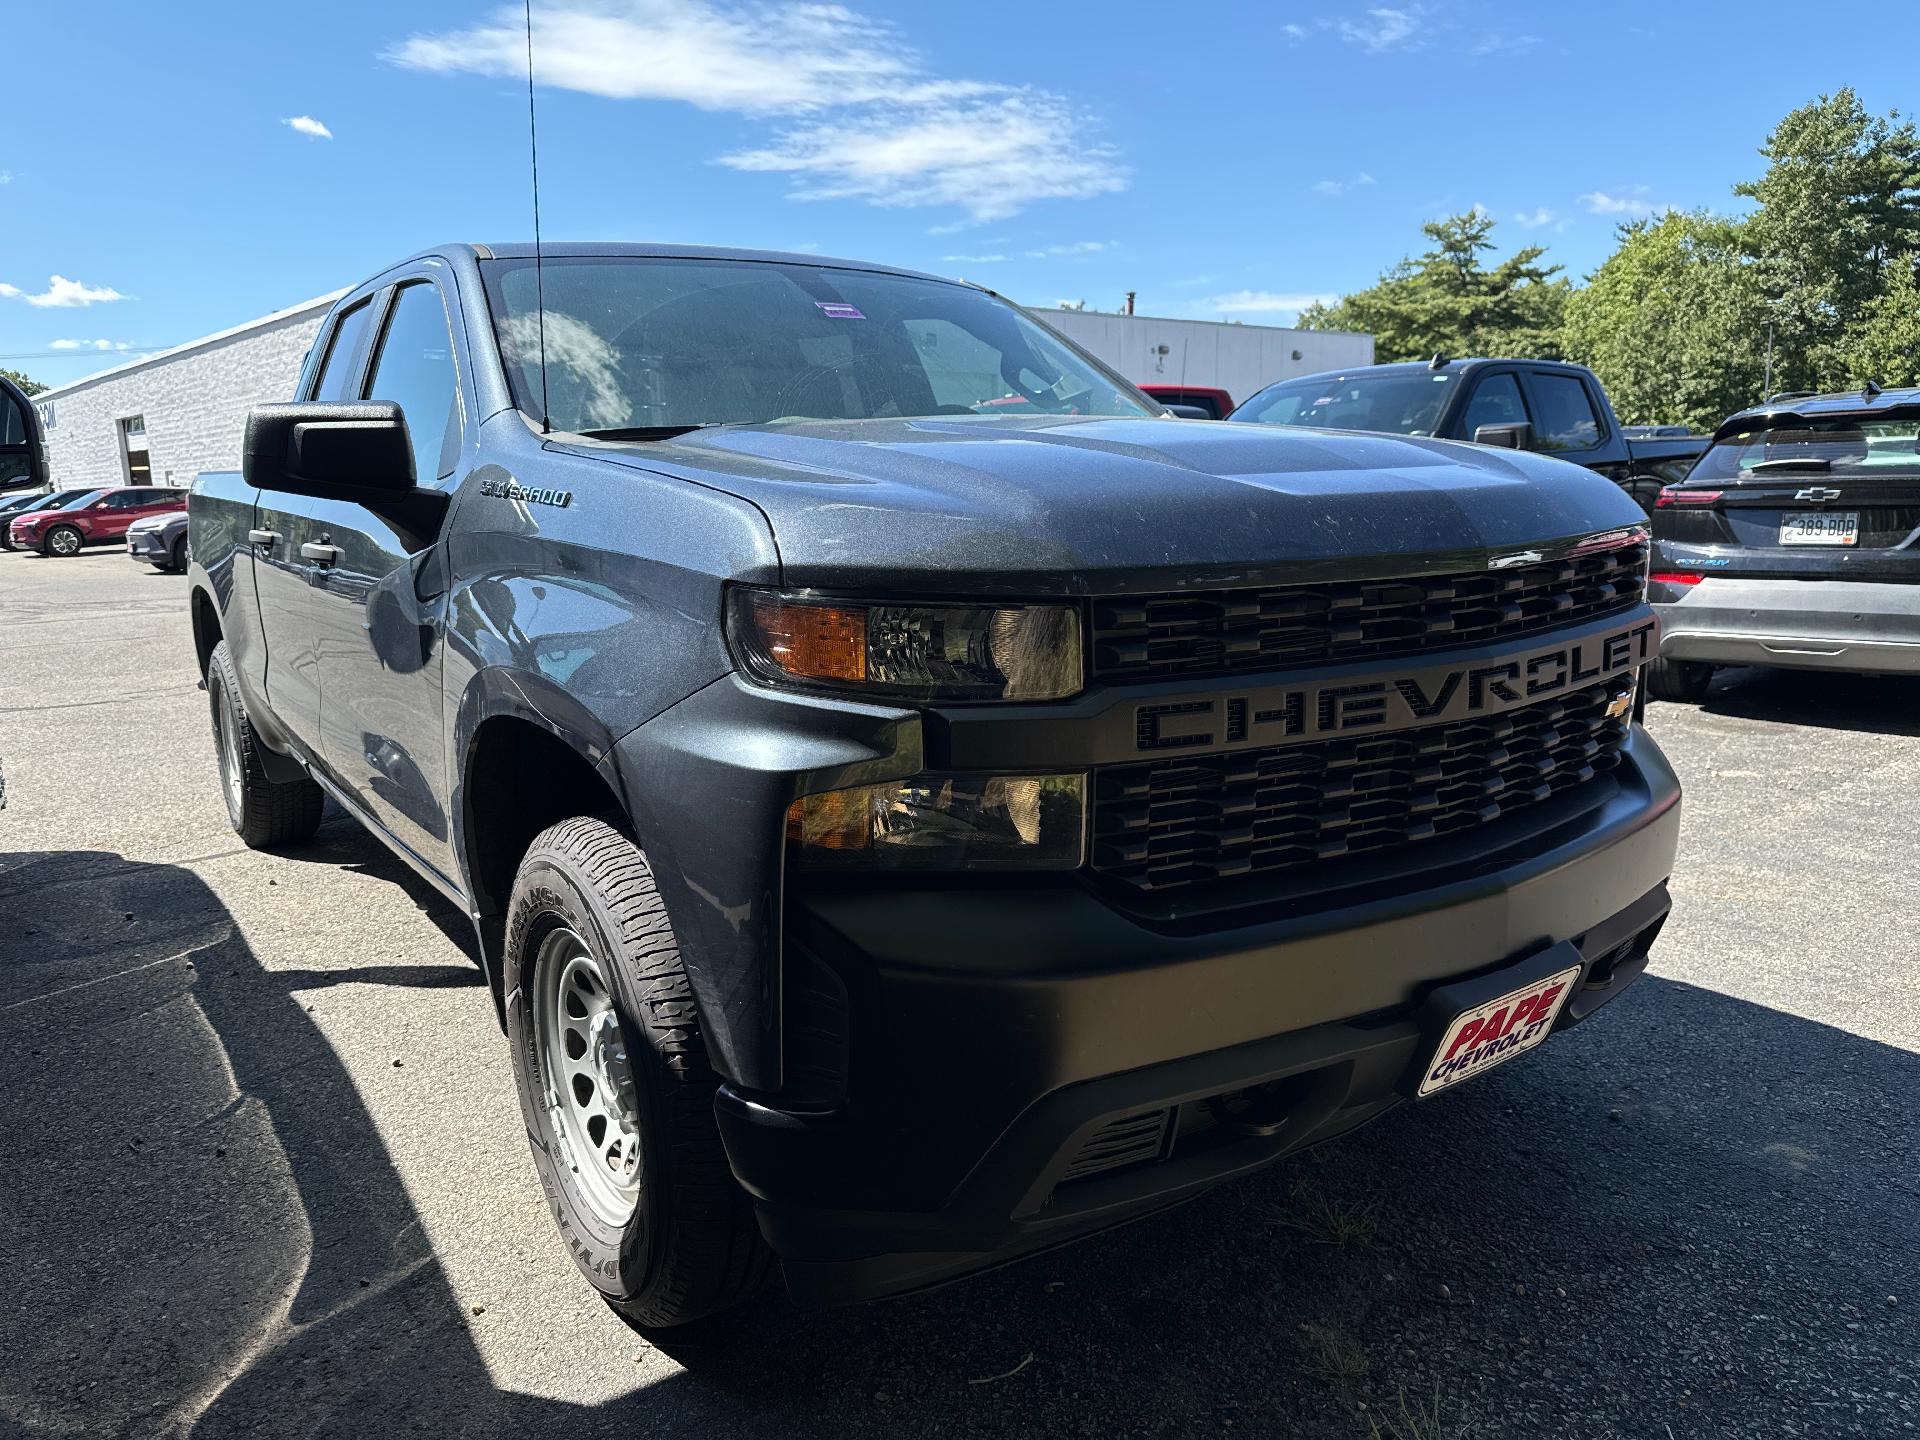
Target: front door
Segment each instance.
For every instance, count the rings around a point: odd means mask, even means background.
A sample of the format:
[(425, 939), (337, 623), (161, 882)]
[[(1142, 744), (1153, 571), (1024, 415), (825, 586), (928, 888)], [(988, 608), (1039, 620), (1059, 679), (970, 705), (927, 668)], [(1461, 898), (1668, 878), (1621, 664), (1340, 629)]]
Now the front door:
[[(430, 503), (378, 514), (351, 502), (323, 499), (314, 503), (308, 517), (313, 559), (314, 639), (320, 663), (322, 759), (338, 783), (417, 856), (447, 876), (453, 872), (453, 843), (447, 815), (442, 680), (445, 585), (436, 545), (439, 508)], [(447, 310), (437, 283), (425, 278), (403, 283), (392, 293), (363, 392), (364, 398), (395, 401), (402, 409), (413, 444), (416, 483), (438, 499), (438, 483), (459, 456), (462, 416)]]
[[(319, 664), (315, 633), (317, 602), (313, 584), (314, 564), (304, 550), (317, 542), (310, 528), (314, 499), (279, 491), (257, 491), (255, 515), (247, 537), (265, 651), (263, 676), (249, 678), (263, 683), (271, 708), (299, 745), (313, 758), (321, 757)], [(365, 367), (372, 302), (364, 300), (342, 311), (324, 338), (325, 349), (305, 398), (319, 400), (358, 399)]]

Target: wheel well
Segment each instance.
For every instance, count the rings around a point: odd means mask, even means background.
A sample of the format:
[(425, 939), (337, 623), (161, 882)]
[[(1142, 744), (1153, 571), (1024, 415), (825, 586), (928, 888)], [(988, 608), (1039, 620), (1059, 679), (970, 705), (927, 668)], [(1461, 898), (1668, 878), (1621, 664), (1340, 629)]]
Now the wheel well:
[(464, 826), (475, 908), (483, 915), (499, 916), (505, 912), (519, 864), (534, 837), (549, 825), (577, 814), (619, 815), (619, 799), (591, 763), (571, 747), (532, 722), (506, 716), (485, 720), (476, 733), (465, 766)]
[(200, 675), (205, 678), (213, 650), (223, 637), (215, 604), (204, 590), (195, 589), (192, 599), (192, 625)]

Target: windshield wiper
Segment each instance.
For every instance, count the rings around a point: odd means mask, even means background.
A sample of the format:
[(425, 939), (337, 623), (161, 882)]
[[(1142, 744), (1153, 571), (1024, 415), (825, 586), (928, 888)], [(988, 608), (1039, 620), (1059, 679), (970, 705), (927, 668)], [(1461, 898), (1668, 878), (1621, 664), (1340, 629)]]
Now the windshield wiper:
[(585, 429), (572, 432), (588, 438), (610, 441), (654, 441), (671, 439), (695, 431), (719, 426), (727, 422), (698, 422), (689, 424)]
[(1749, 467), (1749, 473), (1757, 475), (1793, 471), (1830, 472), (1833, 463), (1826, 457), (1808, 456), (1793, 458), (1779, 458), (1761, 461)]

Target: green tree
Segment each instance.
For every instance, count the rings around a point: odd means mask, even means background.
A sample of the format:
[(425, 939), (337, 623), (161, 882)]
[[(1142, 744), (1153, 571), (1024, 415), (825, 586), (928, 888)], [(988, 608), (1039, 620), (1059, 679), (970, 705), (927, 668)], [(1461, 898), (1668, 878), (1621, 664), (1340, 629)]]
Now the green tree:
[(1847, 330), (1841, 346), (1847, 371), (1841, 383), (1851, 388), (1871, 380), (1884, 387), (1920, 385), (1920, 281), (1913, 264), (1896, 261), (1887, 267), (1881, 293), (1865, 306)]
[(1848, 349), (1864, 320), (1904, 270), (1910, 281), (1913, 257), (1920, 248), (1920, 137), (1911, 121), (1870, 115), (1849, 88), (1789, 112), (1760, 149), (1769, 166), (1759, 179), (1734, 186), (1735, 193), (1757, 202), (1755, 211), (1741, 224), (1741, 238), (1777, 320), (1775, 385), (1784, 389), (1825, 389), (1845, 384), (1858, 368)]
[(1761, 398), (1768, 309), (1755, 268), (1742, 254), (1740, 224), (1702, 212), (1670, 212), (1661, 218), (1635, 221), (1620, 227), (1618, 248), (1567, 302), (1564, 335), (1566, 356), (1591, 367), (1601, 379), (1623, 423), (1682, 423), (1709, 430), (1728, 414)]
[(50, 388), (20, 372), (0, 367), (0, 376), (15, 383), (28, 397), (38, 394)]
[(1373, 333), (1379, 362), (1421, 359), (1434, 355), (1513, 355), (1537, 358), (1558, 357), (1562, 315), (1571, 287), (1556, 265), (1543, 264), (1544, 246), (1525, 247), (1489, 269), (1481, 257), (1493, 248), (1494, 219), (1477, 210), (1423, 225), (1432, 247), (1391, 267), (1374, 287), (1348, 295), (1332, 305), (1313, 305), (1300, 314), (1301, 328), (1355, 330)]

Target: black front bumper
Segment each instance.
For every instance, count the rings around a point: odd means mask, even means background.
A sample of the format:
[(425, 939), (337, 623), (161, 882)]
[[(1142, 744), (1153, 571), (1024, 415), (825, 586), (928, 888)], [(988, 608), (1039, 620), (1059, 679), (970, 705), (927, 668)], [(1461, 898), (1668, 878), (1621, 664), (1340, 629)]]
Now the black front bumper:
[(1490, 996), (1577, 963), (1583, 972), (1556, 1028), (1578, 1023), (1636, 979), (1669, 905), (1665, 885), (1677, 847), (1679, 783), (1645, 732), (1635, 729), (1605, 800), (1525, 855), (1486, 872), (1337, 908), (1216, 930), (1142, 920), (1076, 883), (828, 891), (789, 895), (790, 962), (809, 967), (811, 993), (830, 997), (816, 1018), (831, 1100), (804, 1106), (723, 1087), (717, 1104), (726, 1150), (797, 1295), (837, 1303), (923, 1287), (1150, 1212), (1369, 1121), (1396, 1103), (1463, 994)]

